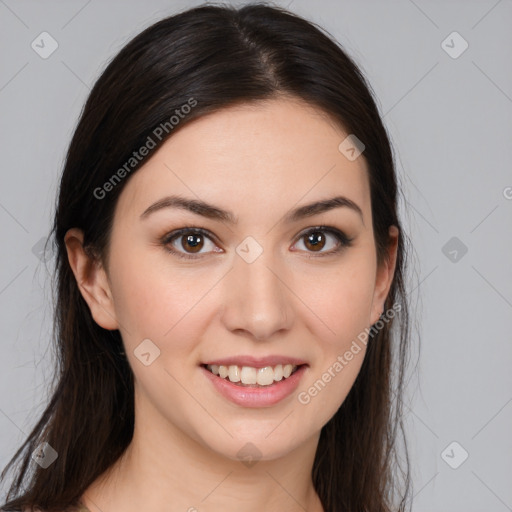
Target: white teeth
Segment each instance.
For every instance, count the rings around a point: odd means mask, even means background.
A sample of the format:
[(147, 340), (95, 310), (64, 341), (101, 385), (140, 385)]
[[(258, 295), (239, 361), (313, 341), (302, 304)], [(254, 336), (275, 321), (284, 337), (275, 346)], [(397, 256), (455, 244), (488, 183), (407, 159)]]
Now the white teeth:
[(225, 366), (223, 365), (207, 365), (207, 369), (211, 371), (214, 375), (217, 375), (234, 383), (240, 383), (243, 385), (249, 385), (268, 386), (290, 376), (297, 367), (296, 365), (288, 364), (279, 364), (274, 367), (270, 366), (259, 368), (245, 366), (241, 367), (234, 365)]
[(229, 371), (228, 376), (230, 381), (235, 383), (240, 381), (241, 379), (240, 371), (237, 365), (232, 365), (230, 366), (229, 367)]
[(269, 385), (273, 383), (274, 379), (274, 372), (272, 368), (273, 367), (263, 367), (265, 368), (260, 368), (257, 373), (257, 384), (260, 385)]
[(256, 368), (244, 366), (241, 371), (241, 382), (244, 384), (256, 384), (257, 382), (257, 372)]

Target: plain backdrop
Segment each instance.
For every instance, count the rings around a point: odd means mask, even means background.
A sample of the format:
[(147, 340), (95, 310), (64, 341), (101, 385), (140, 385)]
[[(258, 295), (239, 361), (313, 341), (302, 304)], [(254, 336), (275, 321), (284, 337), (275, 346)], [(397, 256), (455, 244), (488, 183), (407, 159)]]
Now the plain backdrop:
[[(416, 319), (412, 344), (421, 347), (417, 377), (412, 376), (407, 392), (406, 422), (414, 488), (414, 512), (503, 512), (512, 510), (512, 349), (510, 323), (512, 316), (512, 171), (512, 0), (428, 1), (287, 0), (278, 3), (326, 28), (358, 63), (371, 84), (393, 144), (403, 196), (400, 207), (404, 226), (414, 245), (410, 282), (411, 311)], [(51, 253), (45, 255), (40, 248), (50, 229), (57, 184), (68, 143), (89, 90), (109, 59), (132, 37), (157, 20), (202, 2), (168, 0), (116, 1), (0, 0), (0, 106), (1, 110), (0, 215), (1, 237), (0, 266), (0, 327), (2, 355), (0, 359), (0, 464), (3, 468), (34, 425), (44, 405), (52, 371), (51, 324), (51, 281), (44, 262), (51, 266)], [(42, 55), (41, 38), (47, 51), (58, 45), (50, 56)]]

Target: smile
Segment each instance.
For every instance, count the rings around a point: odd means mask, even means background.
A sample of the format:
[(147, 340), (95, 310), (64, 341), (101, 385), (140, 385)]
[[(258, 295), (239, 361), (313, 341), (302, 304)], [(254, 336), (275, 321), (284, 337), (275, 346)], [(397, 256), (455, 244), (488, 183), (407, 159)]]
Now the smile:
[[(245, 357), (241, 364), (236, 364), (231, 360), (213, 362), (200, 365), (203, 374), (216, 392), (225, 399), (239, 406), (253, 408), (262, 408), (275, 406), (293, 394), (298, 386), (309, 365), (298, 360), (281, 364), (277, 358), (267, 358), (266, 362)], [(218, 364), (223, 362), (227, 364)]]
[(278, 364), (274, 366), (267, 366), (259, 368), (248, 366), (228, 365), (206, 365), (207, 370), (223, 379), (229, 380), (232, 383), (242, 386), (263, 387), (272, 385), (275, 383), (288, 378), (297, 370), (298, 366), (290, 364)]

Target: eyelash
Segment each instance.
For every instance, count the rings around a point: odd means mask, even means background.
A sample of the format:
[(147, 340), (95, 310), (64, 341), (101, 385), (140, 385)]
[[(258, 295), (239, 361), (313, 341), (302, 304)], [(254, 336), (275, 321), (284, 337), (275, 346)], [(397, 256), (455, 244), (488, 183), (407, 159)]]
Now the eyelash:
[[(168, 245), (174, 240), (185, 234), (199, 234), (208, 237), (211, 241), (216, 242), (216, 238), (209, 231), (199, 227), (190, 226), (176, 230), (165, 235), (161, 240), (161, 242), (167, 252), (177, 256), (180, 258), (192, 260), (201, 258), (204, 254), (194, 255), (180, 252)], [(333, 235), (339, 241), (339, 245), (336, 249), (326, 252), (311, 255), (305, 257), (310, 258), (329, 256), (339, 253), (344, 249), (352, 245), (353, 238), (349, 238), (341, 231), (335, 228), (327, 226), (316, 226), (304, 232), (297, 238), (297, 242), (306, 236), (313, 233), (320, 232), (325, 232)]]

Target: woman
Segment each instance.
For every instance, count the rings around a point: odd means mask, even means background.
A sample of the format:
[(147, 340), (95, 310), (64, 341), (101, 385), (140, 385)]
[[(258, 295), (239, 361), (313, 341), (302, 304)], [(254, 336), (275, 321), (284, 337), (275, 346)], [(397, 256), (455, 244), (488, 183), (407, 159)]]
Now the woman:
[(58, 382), (48, 407), (3, 474), (19, 459), (21, 463), (3, 509), (84, 510), (108, 512), (150, 510), (381, 511), (406, 510), (410, 475), (397, 464), (396, 452), (408, 334), (404, 281), (406, 258), (405, 238), (397, 214), (397, 185), (390, 143), (368, 86), (360, 71), (335, 41), (311, 23), (283, 9), (255, 3), (244, 7), (201, 6), (162, 20), (140, 33), (112, 60), (91, 91), (72, 140), (62, 177), (53, 232), (58, 249), (56, 327), (59, 355)]

